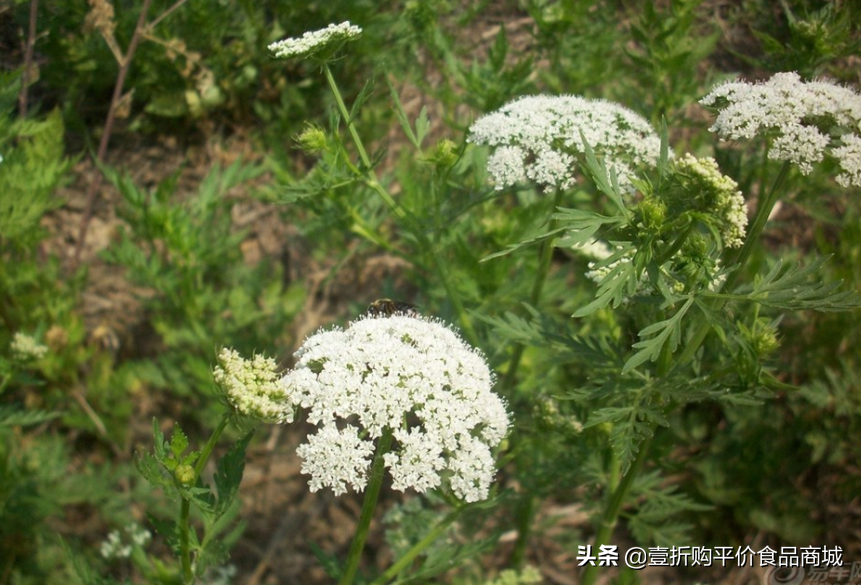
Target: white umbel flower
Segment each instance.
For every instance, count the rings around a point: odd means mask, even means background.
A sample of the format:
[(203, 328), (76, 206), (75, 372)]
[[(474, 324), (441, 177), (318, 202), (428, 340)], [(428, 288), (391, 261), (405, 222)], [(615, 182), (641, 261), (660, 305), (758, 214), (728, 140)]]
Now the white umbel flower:
[(321, 30), (305, 32), (300, 38), (287, 38), (269, 45), (268, 49), (273, 52), (275, 57), (284, 59), (293, 58), (305, 58), (312, 57), (329, 48), (335, 47), (358, 37), (362, 31), (360, 27), (353, 25), (348, 21), (338, 24), (331, 24)]
[(814, 164), (829, 156), (835, 159), (843, 171), (835, 179), (843, 186), (861, 186), (861, 149), (858, 145), (861, 140), (861, 95), (851, 89), (826, 81), (803, 82), (796, 72), (777, 73), (767, 81), (754, 84), (742, 81), (724, 83), (715, 87), (700, 103), (717, 109), (719, 113), (711, 129), (723, 138), (732, 140), (749, 139), (760, 134), (774, 137), (768, 155), (770, 159), (789, 161), (797, 165), (803, 174), (810, 174)]
[(584, 139), (599, 157), (603, 156), (608, 169), (615, 169), (621, 186), (629, 188), (634, 166), (653, 165), (657, 162), (660, 151), (660, 139), (644, 118), (619, 104), (603, 100), (593, 100), (571, 95), (553, 96), (540, 95), (522, 97), (479, 119), (471, 126), (468, 140), (476, 144), (488, 145), (495, 148), (488, 161), (488, 171), (498, 190), (530, 179), (547, 190), (570, 188), (576, 182), (576, 156), (585, 153)]
[(11, 353), (13, 357), (22, 362), (41, 359), (48, 353), (48, 347), (38, 342), (34, 337), (21, 332), (16, 332), (13, 337), (10, 347)]
[[(483, 356), (444, 323), (416, 316), (398, 314), (390, 316), (361, 318), (345, 329), (322, 330), (308, 338), (296, 353), (297, 365), (280, 381), (292, 402), (308, 410), (308, 421), (320, 428), (298, 452), (306, 459), (302, 471), (313, 475), (310, 484), (312, 492), (326, 486), (341, 494), (348, 484), (358, 491), (365, 487), (374, 441), (387, 429), (394, 433), (393, 449), (383, 457), (393, 479), (393, 488), (400, 490), (411, 488), (420, 492), (442, 485), (446, 477), (454, 495), (469, 502), (486, 498), (494, 473), (492, 450), (506, 435), (510, 422), (503, 400), (491, 391), (494, 380)], [(464, 456), (473, 459), (471, 468), (464, 460)]]
[(287, 394), (279, 383), (279, 371), (273, 359), (258, 355), (249, 360), (243, 359), (237, 351), (224, 347), (218, 355), (218, 364), (213, 371), (214, 382), (223, 390), (228, 401), (238, 413), (270, 423), (293, 422), (294, 408), (287, 398)]

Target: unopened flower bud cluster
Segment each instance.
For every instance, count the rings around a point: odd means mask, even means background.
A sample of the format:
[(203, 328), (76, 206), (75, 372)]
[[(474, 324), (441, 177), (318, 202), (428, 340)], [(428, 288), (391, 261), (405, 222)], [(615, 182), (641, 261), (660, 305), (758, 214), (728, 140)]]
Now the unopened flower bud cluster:
[(383, 457), (397, 491), (409, 488), (422, 492), (442, 485), (444, 477), (455, 496), (469, 502), (485, 499), (496, 470), (491, 449), (500, 443), (510, 425), (504, 402), (490, 390), (494, 380), (483, 355), (466, 344), (457, 334), (440, 321), (398, 314), (386, 317), (371, 317), (352, 322), (348, 328), (321, 331), (308, 338), (296, 353), (297, 365), (281, 380), (292, 401), (308, 411), (308, 421), (320, 428), (297, 451), (304, 460), (302, 471), (311, 475), (310, 485), (312, 492), (328, 486), (338, 495), (351, 488), (364, 490), (376, 440), (388, 428), (394, 435), (393, 449)]
[(789, 161), (797, 165), (803, 174), (809, 174), (814, 166), (828, 156), (836, 160), (843, 171), (835, 178), (842, 187), (861, 186), (861, 95), (851, 89), (826, 81), (803, 82), (795, 71), (776, 74), (768, 80), (760, 83), (730, 82), (719, 85), (699, 102), (704, 105), (714, 107), (720, 111), (711, 129), (723, 138), (732, 140), (749, 139), (759, 135), (773, 137), (768, 153), (770, 159)]
[(676, 162), (676, 167), (687, 195), (706, 200), (706, 211), (715, 216), (719, 223), (724, 246), (733, 248), (740, 247), (743, 243), (748, 221), (746, 203), (735, 181), (721, 173), (715, 160), (709, 157), (697, 158), (689, 153)]
[(635, 166), (652, 166), (657, 162), (660, 152), (660, 140), (645, 118), (622, 106), (605, 100), (593, 100), (571, 95), (553, 96), (540, 95), (522, 97), (479, 119), (471, 126), (468, 140), (476, 144), (491, 146), (495, 149), (488, 160), (487, 169), (497, 190), (530, 180), (544, 187), (545, 191), (570, 188), (576, 181), (577, 157), (585, 153), (584, 139), (599, 157), (603, 157), (608, 170), (614, 169), (622, 188), (629, 189)]
[(218, 355), (218, 366), (214, 368), (213, 374), (215, 382), (224, 392), (229, 402), (238, 413), (253, 418), (272, 423), (293, 422), (294, 408), (287, 398), (287, 394), (279, 382), (280, 375), (276, 363), (270, 358), (258, 355), (249, 360), (242, 358), (238, 352), (224, 347)]
[(288, 38), (271, 44), (267, 47), (278, 58), (303, 58), (312, 57), (326, 49), (357, 38), (361, 34), (362, 29), (348, 21), (338, 24), (331, 24), (321, 30), (305, 32), (300, 38)]

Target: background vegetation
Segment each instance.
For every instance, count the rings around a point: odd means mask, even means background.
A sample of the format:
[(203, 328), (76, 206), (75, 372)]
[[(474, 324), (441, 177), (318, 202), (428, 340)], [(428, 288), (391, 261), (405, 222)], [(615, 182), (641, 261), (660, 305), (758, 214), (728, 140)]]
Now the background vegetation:
[[(465, 144), (465, 131), (474, 119), (523, 94), (566, 93), (616, 100), (659, 125), (665, 118), (674, 150), (716, 157), (724, 173), (736, 179), (752, 208), (778, 167), (759, 150), (719, 142), (706, 131), (713, 118), (695, 103), (717, 82), (731, 78), (760, 79), (782, 70), (861, 87), (860, 14), (854, 2), (752, 1), (603, 2), (531, 0), (465, 3), (340, 1), (289, 3), (266, 0), (108, 0), (17, 1), (0, 4), (0, 256), (0, 585), (95, 581), (96, 574), (134, 583), (173, 581), (175, 567), (165, 542), (138, 543), (128, 559), (105, 558), (99, 549), (114, 529), (128, 542), (137, 525), (152, 529), (164, 504), (135, 471), (135, 454), (151, 449), (153, 416), (167, 430), (178, 421), (189, 436), (206, 436), (219, 417), (210, 374), (219, 346), (274, 356), (286, 366), (303, 338), (318, 327), (356, 318), (374, 298), (394, 297), (458, 325), (485, 351), (506, 386), (518, 451), (500, 471), (500, 501), (465, 518), (428, 557), (416, 582), (489, 583), (504, 569), (535, 565), (549, 582), (577, 582), (576, 551), (596, 533), (589, 519), (606, 493), (609, 430), (592, 424), (581, 392), (592, 374), (583, 361), (552, 348), (565, 331), (637, 341), (637, 325), (606, 309), (572, 322), (571, 315), (596, 297), (582, 258), (557, 247), (540, 300), (530, 313), (531, 280), (518, 279), (541, 261), (530, 247), (490, 261), (481, 260), (527, 237), (551, 212), (552, 200), (529, 188), (501, 194), (486, 185), (485, 150)], [(760, 379), (760, 366), (774, 383), (755, 388), (744, 404), (712, 401), (684, 403), (655, 436), (646, 466), (613, 539), (618, 544), (842, 546), (846, 561), (861, 560), (861, 446), (861, 313), (788, 313), (778, 324), (779, 347), (759, 366), (739, 354), (734, 365), (740, 378)], [(208, 573), (209, 583), (329, 583), (315, 553), (343, 556), (361, 499), (308, 493), (293, 451), (305, 429), (284, 426), (259, 432), (248, 448), (241, 509), (227, 534), (230, 569)], [(774, 264), (829, 256), (820, 277), (856, 291), (861, 283), (861, 200), (857, 189), (840, 190), (827, 171), (794, 179), (748, 269), (752, 275)], [(426, 221), (427, 241), (416, 240), (363, 183), (339, 175), (337, 117), (323, 77), (312, 64), (272, 60), (267, 43), (348, 19), (365, 32), (332, 67), (348, 104), (358, 104), (355, 121), (382, 181), (401, 205)], [(376, 528), (366, 565), (383, 567), (439, 513), (433, 501), (386, 491), (387, 523)], [(621, 583), (760, 582), (753, 569), (607, 573)], [(300, 150), (294, 137), (311, 124), (322, 128), (331, 144), (315, 154)], [(11, 349), (15, 333), (27, 333), (49, 349), (43, 356), (25, 361)], [(462, 307), (435, 275), (431, 248), (442, 254)], [(518, 350), (518, 380), (504, 380)], [(404, 123), (416, 130), (412, 142), (401, 130)]]

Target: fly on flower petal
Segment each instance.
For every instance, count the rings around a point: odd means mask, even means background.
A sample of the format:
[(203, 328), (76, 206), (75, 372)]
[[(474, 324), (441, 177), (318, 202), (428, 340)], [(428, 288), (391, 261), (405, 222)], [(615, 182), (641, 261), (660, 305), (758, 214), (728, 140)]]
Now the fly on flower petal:
[(405, 302), (385, 298), (373, 301), (364, 314), (375, 317), (386, 317), (394, 315), (416, 316), (419, 314), (415, 305)]

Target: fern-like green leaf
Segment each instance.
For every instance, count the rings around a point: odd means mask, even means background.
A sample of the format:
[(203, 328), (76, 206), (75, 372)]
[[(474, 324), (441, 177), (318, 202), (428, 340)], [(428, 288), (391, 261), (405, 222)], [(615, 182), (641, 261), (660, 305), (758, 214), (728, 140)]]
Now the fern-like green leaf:
[(666, 343), (669, 351), (674, 351), (680, 342), (683, 317), (695, 301), (692, 295), (677, 312), (667, 319), (648, 326), (639, 332), (640, 341), (631, 346), (638, 350), (623, 366), (622, 372), (624, 375), (647, 361), (656, 361)]
[(58, 417), (61, 413), (52, 411), (32, 410), (28, 410), (22, 407), (14, 405), (0, 405), (0, 427), (23, 426), (28, 426), (41, 423)]
[(820, 269), (828, 258), (820, 258), (805, 266), (797, 265), (784, 269), (782, 261), (778, 260), (765, 276), (758, 277), (751, 287), (746, 287), (736, 294), (714, 295), (733, 300), (754, 302), (771, 307), (786, 310), (815, 310), (825, 312), (833, 312), (853, 310), (861, 307), (861, 296), (857, 292), (847, 291), (837, 292), (843, 281), (830, 282), (826, 283), (816, 280)]

